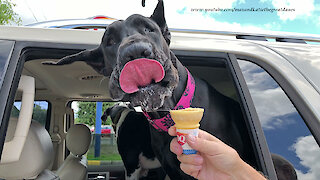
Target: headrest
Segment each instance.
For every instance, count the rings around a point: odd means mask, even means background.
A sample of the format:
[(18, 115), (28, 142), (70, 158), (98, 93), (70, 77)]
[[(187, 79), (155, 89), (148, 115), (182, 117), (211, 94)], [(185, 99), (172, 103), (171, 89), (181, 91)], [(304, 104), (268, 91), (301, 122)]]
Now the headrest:
[(71, 126), (68, 131), (66, 137), (66, 145), (70, 152), (75, 155), (77, 156), (81, 156), (87, 152), (91, 142), (91, 134), (90, 130), (86, 125), (82, 124), (76, 124), (72, 126)]
[[(42, 125), (35, 121), (32, 121), (30, 127), (21, 155), (19, 161), (14, 162), (10, 163), (3, 163), (5, 164), (0, 163), (0, 178), (9, 179), (29, 179), (34, 178), (37, 176), (45, 169), (49, 166), (52, 160), (53, 156), (53, 147), (49, 133), (46, 130)], [(11, 140), (13, 137), (17, 123), (17, 118), (10, 118), (6, 138), (6, 142)]]

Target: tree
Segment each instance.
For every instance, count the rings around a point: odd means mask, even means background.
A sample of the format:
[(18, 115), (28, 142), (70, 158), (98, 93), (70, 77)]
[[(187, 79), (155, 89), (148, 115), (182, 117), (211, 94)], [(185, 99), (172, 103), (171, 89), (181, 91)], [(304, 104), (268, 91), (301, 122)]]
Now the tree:
[[(40, 105), (34, 104), (33, 112), (32, 115), (32, 119), (35, 120), (41, 124), (44, 125), (46, 124), (47, 116), (47, 110), (46, 108), (42, 108)], [(11, 117), (15, 117), (18, 118), (20, 113), (20, 110), (15, 106), (14, 105), (11, 111)], [(20, 104), (19, 107), (20, 109)]]
[(21, 24), (21, 19), (18, 15), (18, 14), (13, 11), (13, 7), (16, 6), (15, 4), (10, 2), (10, 0), (0, 0), (0, 25), (4, 25), (13, 23), (20, 24)]
[[(95, 124), (96, 114), (96, 102), (78, 102), (78, 107), (79, 109), (77, 113), (77, 117), (75, 120), (76, 123), (83, 123), (88, 125), (91, 126)], [(109, 107), (114, 105), (114, 102), (104, 102), (103, 105), (102, 109), (102, 113)], [(111, 125), (112, 123), (110, 118), (108, 117), (107, 121), (106, 122), (102, 122), (103, 125)]]
[(46, 124), (47, 114), (47, 109), (42, 109), (40, 105), (34, 104), (33, 112), (32, 117), (32, 119), (37, 121), (41, 124), (44, 125)]
[(11, 111), (11, 117), (19, 117), (19, 113), (20, 113), (19, 109), (15, 106), (14, 105)]

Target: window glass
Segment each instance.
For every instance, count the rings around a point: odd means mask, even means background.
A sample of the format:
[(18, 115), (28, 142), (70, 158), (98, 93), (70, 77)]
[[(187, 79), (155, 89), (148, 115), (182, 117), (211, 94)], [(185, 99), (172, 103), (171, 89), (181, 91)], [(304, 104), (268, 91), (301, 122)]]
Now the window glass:
[[(117, 164), (122, 164), (121, 156), (119, 155), (117, 147), (115, 134), (112, 127), (112, 123), (110, 117), (105, 121), (101, 121), (101, 134), (96, 133), (95, 129), (96, 121), (96, 102), (86, 102), (74, 101), (71, 105), (74, 110), (75, 114), (75, 123), (85, 124), (89, 127), (92, 134), (92, 139), (91, 144), (87, 153), (88, 165), (102, 165), (108, 166)], [(114, 102), (104, 102), (102, 108), (102, 114), (106, 109), (114, 104)], [(99, 137), (100, 141), (95, 139)]]
[[(34, 101), (34, 106), (33, 110), (32, 119), (38, 122), (45, 127), (46, 127), (47, 120), (48, 106), (49, 105), (47, 101)], [(11, 112), (11, 117), (13, 117), (18, 118), (19, 116), (20, 111), (21, 107), (21, 102), (19, 101), (15, 102), (14, 101), (14, 105)]]
[(0, 88), (2, 85), (3, 77), (9, 61), (10, 55), (12, 51), (12, 46), (13, 48), (14, 42), (12, 41), (8, 41), (0, 40)]
[[(320, 178), (320, 149), (312, 135), (301, 117), (285, 93), (277, 83), (265, 70), (253, 63), (246, 61), (238, 60), (239, 64), (250, 92), (267, 141), (270, 152), (281, 156), (291, 163), (294, 167), (299, 180), (315, 180)], [(274, 162), (277, 174), (279, 173), (288, 172), (286, 169), (280, 170), (276, 168), (279, 161)]]

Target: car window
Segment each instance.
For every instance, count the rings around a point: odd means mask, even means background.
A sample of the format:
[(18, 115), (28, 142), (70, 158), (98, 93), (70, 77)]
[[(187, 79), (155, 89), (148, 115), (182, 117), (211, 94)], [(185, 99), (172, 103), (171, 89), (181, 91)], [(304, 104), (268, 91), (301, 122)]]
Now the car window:
[(12, 51), (14, 43), (13, 41), (8, 41), (0, 40), (0, 88), (2, 85), (3, 77), (5, 73), (5, 71), (9, 61), (10, 55)]
[[(257, 65), (251, 62), (240, 60), (238, 60), (241, 69), (253, 100), (254, 104), (266, 138), (269, 149), (272, 154), (280, 155), (280, 158), (283, 158), (293, 165), (299, 180), (317, 180), (320, 176), (320, 149), (313, 136), (307, 127), (304, 121), (285, 93), (274, 79), (263, 69)], [(276, 169), (277, 174), (281, 172)], [(276, 167), (277, 162), (273, 161)]]
[[(32, 119), (38, 122), (42, 125), (48, 130), (49, 125), (47, 123), (51, 122), (50, 121), (46, 119), (48, 119), (49, 107), (49, 103), (46, 101), (34, 101), (34, 105), (33, 110)], [(20, 101), (16, 101), (15, 103), (14, 101), (14, 105), (11, 111), (11, 115), (10, 117), (18, 118), (19, 116), (21, 106), (21, 102)]]
[[(88, 165), (90, 166), (94, 165), (105, 166), (120, 164), (122, 165), (122, 161), (117, 149), (115, 133), (112, 127), (112, 123), (110, 117), (105, 121), (101, 121), (101, 134), (97, 133), (95, 129), (96, 121), (96, 102), (88, 102), (74, 101), (71, 105), (74, 110), (75, 114), (75, 123), (85, 124), (89, 127), (92, 134), (92, 138), (91, 144), (87, 153)], [(114, 102), (103, 102), (102, 114), (106, 109), (114, 104)], [(96, 138), (101, 139), (96, 141)]]

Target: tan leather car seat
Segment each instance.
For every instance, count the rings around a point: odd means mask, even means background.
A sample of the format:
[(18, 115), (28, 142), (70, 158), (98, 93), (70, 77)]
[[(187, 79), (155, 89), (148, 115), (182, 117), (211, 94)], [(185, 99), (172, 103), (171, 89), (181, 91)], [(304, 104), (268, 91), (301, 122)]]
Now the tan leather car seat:
[(72, 126), (71, 126), (67, 133), (66, 138), (66, 145), (70, 153), (63, 163), (59, 168), (56, 173), (60, 178), (62, 180), (71, 180), (69, 179), (78, 180), (83, 180), (87, 178), (87, 158), (83, 155), (87, 152), (91, 142), (91, 134), (90, 130), (86, 125), (80, 124), (76, 124)]
[[(51, 164), (53, 156), (53, 147), (49, 133), (46, 130), (41, 124), (37, 122), (32, 120), (31, 122), (29, 131), (19, 160), (14, 162), (8, 163), (0, 163), (0, 178), (9, 180), (14, 179), (33, 179), (42, 180), (46, 179), (55, 180), (60, 178), (46, 168)], [(10, 118), (5, 141), (7, 142), (12, 140), (16, 128), (18, 119), (16, 118)]]

